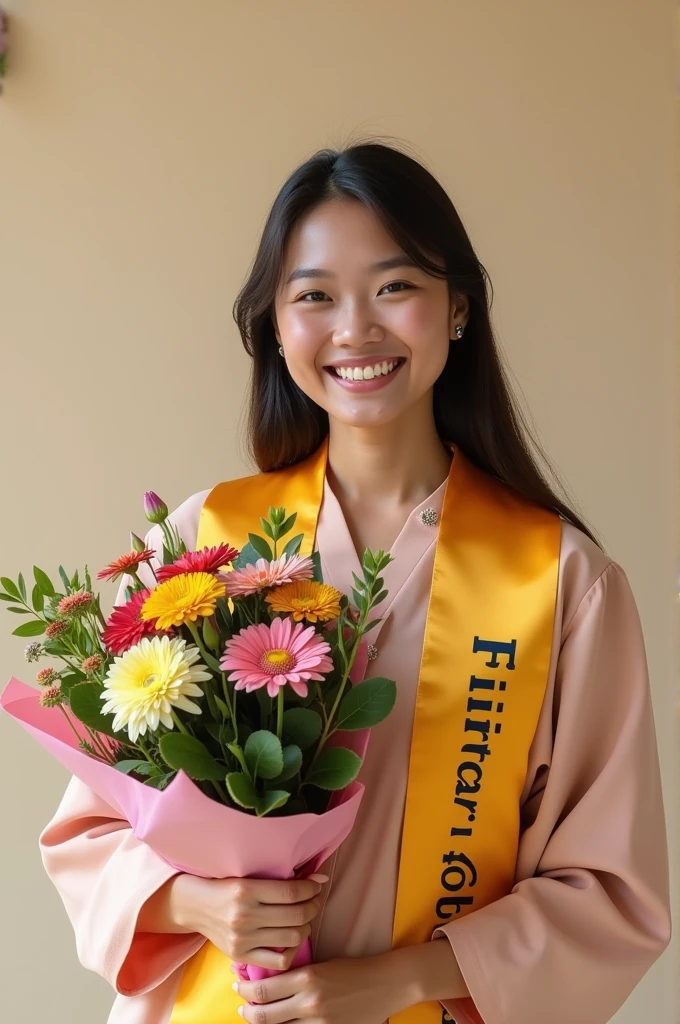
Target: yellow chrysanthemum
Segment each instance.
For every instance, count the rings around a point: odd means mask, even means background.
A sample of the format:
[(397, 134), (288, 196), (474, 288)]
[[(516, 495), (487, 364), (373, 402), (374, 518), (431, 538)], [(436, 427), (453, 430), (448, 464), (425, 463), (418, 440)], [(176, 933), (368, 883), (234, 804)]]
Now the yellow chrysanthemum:
[(214, 614), (217, 600), (225, 595), (225, 585), (216, 580), (210, 573), (199, 572), (177, 575), (158, 585), (143, 604), (140, 615), (142, 619), (155, 621), (156, 629), (163, 630), (175, 626), (182, 626), (186, 621), (194, 622), (200, 617), (208, 617)]
[(103, 713), (115, 712), (112, 730), (126, 729), (133, 743), (141, 735), (157, 730), (160, 722), (169, 729), (174, 729), (173, 708), (179, 708), (187, 712), (201, 714), (201, 707), (189, 698), (204, 696), (198, 682), (211, 680), (211, 674), (199, 660), (201, 652), (194, 646), (187, 646), (183, 639), (164, 636), (150, 638), (146, 637), (120, 657), (115, 658), (105, 680), (105, 687), (100, 696), (105, 703), (102, 709)]
[(300, 580), (278, 587), (267, 595), (266, 600), (274, 612), (291, 614), (294, 620), (298, 622), (304, 619), (310, 622), (325, 621), (338, 617), (341, 611), (339, 602), (342, 596), (341, 592), (329, 585), (310, 580)]

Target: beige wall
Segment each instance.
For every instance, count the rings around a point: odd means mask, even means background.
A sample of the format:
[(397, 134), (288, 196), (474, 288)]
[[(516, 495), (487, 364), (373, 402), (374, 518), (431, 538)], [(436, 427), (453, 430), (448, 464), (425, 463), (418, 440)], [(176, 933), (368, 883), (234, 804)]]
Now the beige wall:
[[(634, 586), (646, 633), (669, 815), (673, 808), (673, 691), (677, 668), (675, 641), (676, 477), (674, 370), (674, 4), (669, 0), (484, 0), (344, 0), (338, 3), (213, 0), (98, 3), (91, 0), (13, 0), (12, 72), (0, 103), (0, 487), (0, 570), (4, 574), (85, 561), (94, 569), (126, 547), (129, 528), (142, 532), (141, 491), (152, 487), (174, 505), (198, 489), (245, 470), (236, 439), (248, 367), (229, 314), (271, 199), (291, 168), (318, 147), (346, 139), (350, 132), (389, 134), (410, 143), (447, 186), (496, 285), (495, 325), (546, 448)], [(0, 721), (0, 797), (6, 816), (0, 850), (0, 1018), (12, 1024), (104, 1022), (112, 995), (103, 981), (80, 968), (59, 898), (42, 873), (36, 839), (63, 791), (68, 776), (5, 718)], [(645, 978), (615, 1021), (669, 1024), (678, 1020), (673, 983), (678, 958), (671, 949)], [(1, 616), (2, 675), (30, 676), (8, 615)]]

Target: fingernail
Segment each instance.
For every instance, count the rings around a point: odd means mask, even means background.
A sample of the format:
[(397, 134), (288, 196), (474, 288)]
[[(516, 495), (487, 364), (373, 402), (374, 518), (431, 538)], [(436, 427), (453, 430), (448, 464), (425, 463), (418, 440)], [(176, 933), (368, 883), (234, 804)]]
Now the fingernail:
[(238, 982), (234, 982), (232, 985), (232, 989), (236, 992), (238, 993), (239, 989), (239, 984)]
[(236, 974), (237, 973), (235, 968), (233, 964), (230, 963), (229, 967), (230, 971), (231, 971)]
[(308, 877), (312, 880), (320, 883), (324, 883), (329, 881), (329, 877), (325, 875), (321, 874), (313, 874)]
[(242, 1005), (240, 1006), (239, 1006), (237, 1011), (241, 1017), (243, 1017), (244, 1011), (244, 1009)]

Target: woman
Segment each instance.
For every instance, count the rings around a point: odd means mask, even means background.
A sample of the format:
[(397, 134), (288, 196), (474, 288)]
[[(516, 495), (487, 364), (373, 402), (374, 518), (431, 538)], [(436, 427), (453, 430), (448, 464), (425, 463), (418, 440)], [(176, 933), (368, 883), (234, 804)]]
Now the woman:
[[(429, 172), (407, 155), (382, 144), (362, 144), (337, 152), (321, 151), (291, 174), (272, 207), (249, 279), (236, 302), (235, 317), (253, 365), (249, 437), (260, 474), (283, 472), (296, 481), (323, 470), (315, 540), (326, 581), (348, 592), (364, 548), (390, 550), (394, 559), (384, 574), (389, 594), (373, 637), (372, 673), (398, 679), (399, 695), (394, 714), (372, 736), (361, 779), (367, 786), (357, 825), (321, 877), (292, 883), (198, 879), (176, 872), (133, 837), (126, 822), (75, 779), (41, 838), (42, 857), (73, 921), (81, 963), (105, 976), (119, 993), (109, 1022), (180, 1024), (183, 971), (207, 938), (231, 958), (284, 970), (311, 930), (316, 965), (257, 983), (237, 982), (243, 1018), (256, 1024), (296, 1021), (343, 1024), (453, 1020), (460, 1024), (605, 1024), (668, 944), (670, 932), (666, 837), (645, 653), (638, 614), (626, 576), (539, 472), (501, 367), (490, 322), (486, 276), (450, 199)], [(457, 566), (470, 562), (471, 575), (457, 577), (459, 613), (437, 641), (445, 650), (438, 672), (450, 690), (458, 668), (455, 643), (468, 607), (482, 612), (502, 594), (501, 609), (521, 617), (533, 602), (549, 635), (541, 650), (534, 712), (514, 691), (530, 732), (515, 752), (516, 797), (504, 797), (487, 816), (486, 856), (505, 855), (511, 873), (475, 903), (476, 868), (464, 851), (483, 801), (482, 768), (503, 764), (485, 712), (503, 713), (504, 701), (482, 701), (497, 682), (472, 673), (467, 707), (478, 719), (430, 714), (430, 727), (450, 730), (440, 767), (413, 778), (418, 714), (428, 714), (424, 645), (434, 604), (455, 608), (442, 576), (448, 550), (458, 543)], [(456, 783), (454, 803), (471, 813), (445, 831), (440, 900), (407, 923), (408, 891), (421, 872), (417, 830), (406, 835), (409, 800), (448, 773)], [(524, 540), (516, 521), (534, 544), (540, 530), (552, 531), (539, 557), (547, 587), (539, 600), (517, 577), (500, 578)], [(217, 487), (191, 496), (171, 516), (189, 549), (208, 538), (207, 518)], [(511, 643), (497, 644), (471, 629), (486, 664), (513, 669)], [(469, 515), (466, 488), (483, 496), (482, 515)], [(477, 558), (493, 549), (498, 578)], [(146, 538), (160, 552), (162, 540), (156, 526)], [(460, 733), (469, 729), (477, 743), (460, 747)], [(460, 750), (474, 750), (478, 759), (460, 764)], [(215, 1006), (214, 1023), (234, 1019)], [(424, 851), (430, 821), (420, 817)]]

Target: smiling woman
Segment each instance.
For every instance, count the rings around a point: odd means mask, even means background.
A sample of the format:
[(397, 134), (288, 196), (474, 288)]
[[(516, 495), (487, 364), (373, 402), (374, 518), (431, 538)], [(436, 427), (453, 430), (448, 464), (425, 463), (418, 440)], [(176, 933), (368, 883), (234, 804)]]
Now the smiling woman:
[[(272, 204), (250, 275), (233, 308), (243, 343), (253, 360), (249, 439), (259, 473), (191, 495), (169, 518), (189, 549), (241, 543), (234, 525), (250, 506), (262, 512), (284, 492), (302, 513), (327, 592), (292, 586), (276, 598), (278, 611), (293, 620), (337, 614), (333, 596), (358, 586), (366, 547), (392, 555), (374, 586), (379, 616), (366, 631), (374, 677), (398, 680), (394, 713), (372, 735), (359, 777), (366, 787), (355, 826), (315, 880), (211, 879), (187, 877), (151, 854), (116, 811), (76, 783), (41, 838), (43, 858), (73, 920), (83, 961), (109, 979), (119, 994), (109, 1024), (232, 1024), (235, 1004), (251, 1024), (560, 1024), (606, 1024), (670, 941), (667, 847), (656, 741), (643, 634), (627, 576), (538, 469), (539, 446), (531, 439), (506, 381), (491, 326), (486, 273), (448, 195), (428, 170), (406, 154), (376, 142), (337, 151), (321, 150), (293, 172)], [(310, 936), (315, 963), (271, 978), (240, 980), (233, 995), (224, 955), (260, 969), (288, 966)], [(254, 649), (241, 682), (257, 688), (269, 677)], [(162, 556), (163, 536), (155, 525), (143, 545)], [(153, 565), (137, 569), (143, 585), (154, 588)], [(308, 683), (297, 678), (298, 693), (304, 701)]]

